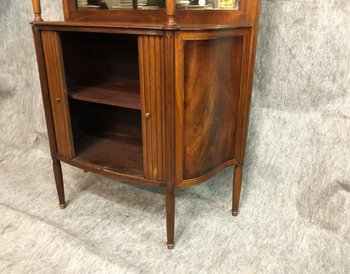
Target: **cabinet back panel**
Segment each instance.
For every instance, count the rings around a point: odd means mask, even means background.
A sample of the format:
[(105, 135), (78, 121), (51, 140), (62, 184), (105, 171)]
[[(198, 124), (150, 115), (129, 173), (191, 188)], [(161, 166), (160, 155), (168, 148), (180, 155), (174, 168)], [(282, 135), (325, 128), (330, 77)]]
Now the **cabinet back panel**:
[(131, 35), (122, 35), (98, 33), (68, 32), (62, 32), (61, 36), (63, 56), (68, 87), (79, 85), (89, 85), (98, 82), (112, 82), (121, 79), (139, 80), (138, 57), (138, 51), (137, 36)]

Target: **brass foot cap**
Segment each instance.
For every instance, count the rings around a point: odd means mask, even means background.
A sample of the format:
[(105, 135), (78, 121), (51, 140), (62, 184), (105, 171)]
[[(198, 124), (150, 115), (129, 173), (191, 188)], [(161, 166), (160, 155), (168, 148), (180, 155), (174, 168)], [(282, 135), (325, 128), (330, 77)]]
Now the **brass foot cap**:
[(65, 209), (66, 207), (66, 203), (62, 203), (64, 204), (59, 204), (59, 206), (61, 209)]
[(174, 244), (167, 244), (167, 248), (170, 250), (172, 250), (174, 248)]
[(233, 212), (232, 210), (232, 216), (238, 216), (238, 212)]

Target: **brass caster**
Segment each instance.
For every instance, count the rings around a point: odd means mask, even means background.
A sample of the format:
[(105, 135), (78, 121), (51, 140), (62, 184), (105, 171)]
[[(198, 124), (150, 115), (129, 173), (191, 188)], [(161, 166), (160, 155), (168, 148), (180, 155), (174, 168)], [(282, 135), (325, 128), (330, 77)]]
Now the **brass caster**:
[(167, 244), (167, 248), (170, 250), (172, 250), (174, 248), (174, 244)]
[(234, 217), (238, 216), (238, 212), (233, 212), (232, 210), (232, 216), (236, 216)]
[(62, 203), (64, 204), (59, 204), (59, 206), (61, 209), (65, 209), (66, 207), (66, 203)]

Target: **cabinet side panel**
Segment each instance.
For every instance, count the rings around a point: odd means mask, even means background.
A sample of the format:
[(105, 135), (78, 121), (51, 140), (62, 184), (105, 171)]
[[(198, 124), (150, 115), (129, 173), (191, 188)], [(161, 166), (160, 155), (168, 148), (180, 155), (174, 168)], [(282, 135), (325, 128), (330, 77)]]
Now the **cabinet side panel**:
[(193, 179), (207, 174), (220, 165), (235, 158), (235, 148), (239, 102), (239, 96), (241, 87), (243, 42), (243, 36), (232, 36), (206, 40), (188, 40), (184, 42), (183, 71), (184, 86), (183, 93), (183, 179)]
[(162, 37), (156, 36), (139, 36), (139, 52), (141, 95), (141, 106), (143, 121), (142, 125), (143, 129), (144, 174), (146, 179), (158, 181), (164, 181), (164, 135), (163, 114), (164, 108), (162, 104), (164, 103), (163, 62)]
[(59, 34), (55, 32), (44, 31), (46, 32), (42, 32), (42, 38), (48, 85), (55, 133), (58, 153), (70, 159), (74, 157), (74, 148), (72, 138), (70, 117), (69, 113), (68, 100), (65, 87), (65, 79), (63, 65), (61, 48)]

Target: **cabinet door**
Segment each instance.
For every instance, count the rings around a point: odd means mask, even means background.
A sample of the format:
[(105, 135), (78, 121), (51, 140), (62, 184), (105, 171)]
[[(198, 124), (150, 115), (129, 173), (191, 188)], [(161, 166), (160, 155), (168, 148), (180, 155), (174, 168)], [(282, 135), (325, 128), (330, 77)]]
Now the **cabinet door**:
[(140, 74), (141, 100), (143, 143), (144, 173), (146, 179), (157, 181), (164, 181), (164, 77), (163, 54), (163, 38), (160, 36), (146, 36), (139, 36), (139, 52)]
[(176, 37), (176, 113), (175, 117), (176, 129), (176, 181), (178, 187), (186, 187), (201, 182), (227, 166), (237, 163), (240, 159), (239, 153), (242, 142), (242, 135), (244, 115), (244, 110), (247, 109), (246, 103), (250, 93), (247, 87), (247, 71), (249, 56), (249, 29), (236, 29), (236, 30), (205, 32), (180, 32)]
[(74, 149), (72, 137), (71, 126), (65, 78), (60, 39), (58, 32), (44, 31), (42, 33), (42, 39), (44, 56), (50, 100), (52, 114), (57, 148), (57, 152), (61, 155), (70, 159), (74, 157)]

